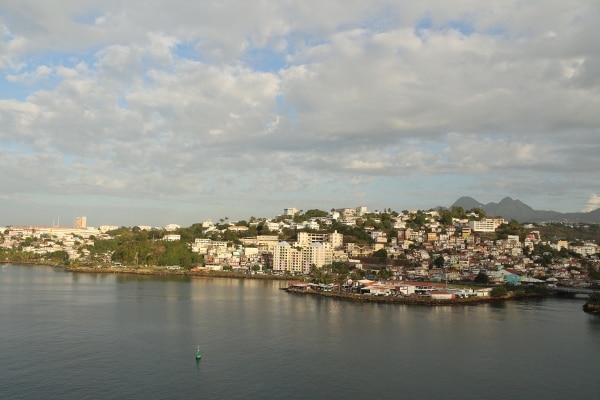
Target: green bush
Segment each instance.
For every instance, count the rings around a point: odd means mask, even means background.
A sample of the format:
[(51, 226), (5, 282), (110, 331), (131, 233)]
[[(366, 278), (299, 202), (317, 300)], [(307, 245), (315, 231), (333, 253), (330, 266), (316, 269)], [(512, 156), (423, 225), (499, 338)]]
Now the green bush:
[(594, 293), (590, 295), (588, 302), (588, 304), (600, 305), (600, 293)]
[(491, 296), (494, 297), (503, 297), (507, 295), (508, 293), (508, 291), (506, 287), (502, 286), (496, 286), (498, 287), (494, 287), (490, 293)]

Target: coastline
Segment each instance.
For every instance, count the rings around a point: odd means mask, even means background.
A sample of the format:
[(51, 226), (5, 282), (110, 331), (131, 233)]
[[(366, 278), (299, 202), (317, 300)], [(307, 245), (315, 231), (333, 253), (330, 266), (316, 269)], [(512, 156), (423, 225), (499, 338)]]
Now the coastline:
[[(400, 297), (390, 296), (377, 296), (344, 292), (330, 292), (310, 290), (301, 290), (288, 287), (280, 288), (288, 294), (301, 295), (313, 295), (345, 301), (368, 303), (399, 304), (421, 306), (453, 306), (476, 305), (494, 303), (501, 303), (512, 300), (535, 299), (550, 297), (555, 294), (549, 293), (516, 293), (512, 292), (505, 296), (495, 297), (490, 296), (446, 299), (434, 299), (424, 296), (417, 295)], [(141, 268), (121, 267), (111, 267), (67, 266), (45, 262), (3, 261), (2, 264), (18, 264), (26, 266), (31, 265), (47, 266), (62, 269), (66, 272), (100, 274), (120, 274), (154, 276), (191, 276), (195, 277), (241, 279), (269, 280), (285, 282), (303, 280), (302, 276), (250, 274), (226, 271), (208, 271), (168, 270), (164, 268), (152, 267)]]
[(397, 297), (391, 296), (377, 296), (343, 292), (329, 292), (309, 290), (302, 290), (286, 288), (285, 292), (296, 295), (312, 295), (325, 297), (343, 301), (394, 304), (429, 306), (453, 306), (476, 305), (494, 303), (502, 303), (506, 301), (529, 299), (536, 299), (550, 297), (550, 294), (529, 293), (527, 294), (511, 294), (499, 297), (474, 297), (446, 299), (433, 299), (426, 296), (420, 296), (416, 295), (412, 296)]
[(281, 275), (255, 274), (248, 274), (237, 272), (201, 270), (203, 271), (191, 271), (182, 269), (176, 270), (169, 270), (163, 267), (121, 267), (107, 266), (97, 267), (76, 265), (72, 266), (68, 266), (58, 263), (54, 263), (47, 261), (42, 262), (36, 261), (25, 261), (19, 260), (15, 261), (7, 260), (2, 260), (0, 264), (11, 264), (27, 266), (44, 266), (60, 268), (67, 272), (82, 273), (105, 274), (155, 275), (158, 276), (177, 276), (216, 277), (243, 279), (274, 280), (283, 281), (294, 281), (301, 280), (303, 276)]
[(182, 269), (178, 270), (169, 270), (165, 268), (155, 267), (141, 267), (137, 268), (125, 267), (106, 267), (98, 268), (83, 266), (70, 266), (63, 267), (65, 271), (70, 272), (84, 273), (115, 274), (148, 275), (165, 276), (186, 276), (220, 278), (251, 279), (260, 280), (294, 281), (302, 278), (295, 276), (266, 275), (264, 274), (247, 274), (239, 272), (201, 270), (203, 271), (191, 271)]

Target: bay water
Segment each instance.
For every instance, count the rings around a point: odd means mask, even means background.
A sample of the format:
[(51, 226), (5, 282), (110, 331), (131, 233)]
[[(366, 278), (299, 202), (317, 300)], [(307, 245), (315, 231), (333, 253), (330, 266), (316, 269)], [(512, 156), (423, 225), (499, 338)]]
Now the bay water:
[[(171, 277), (72, 273), (53, 267), (0, 264), (0, 398), (5, 399), (356, 399), (362, 398), (385, 399), (597, 399), (600, 392), (600, 318), (582, 312), (583, 299), (543, 299), (468, 306), (410, 306), (390, 304), (351, 303), (333, 299), (287, 293), (279, 289), (282, 281), (196, 277)], [(195, 361), (196, 345), (200, 345), (202, 360)]]

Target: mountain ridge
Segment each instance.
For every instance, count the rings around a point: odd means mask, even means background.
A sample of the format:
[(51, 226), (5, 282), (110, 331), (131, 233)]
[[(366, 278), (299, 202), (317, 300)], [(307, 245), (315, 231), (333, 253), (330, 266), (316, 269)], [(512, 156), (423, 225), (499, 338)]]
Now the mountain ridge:
[(519, 200), (505, 197), (498, 203), (492, 202), (484, 204), (469, 196), (462, 196), (453, 203), (450, 207), (461, 207), (466, 210), (476, 208), (480, 208), (488, 215), (502, 217), (508, 220), (514, 219), (520, 223), (529, 222), (568, 222), (591, 223), (600, 223), (600, 208), (589, 212), (570, 212), (564, 213), (548, 210), (536, 210)]

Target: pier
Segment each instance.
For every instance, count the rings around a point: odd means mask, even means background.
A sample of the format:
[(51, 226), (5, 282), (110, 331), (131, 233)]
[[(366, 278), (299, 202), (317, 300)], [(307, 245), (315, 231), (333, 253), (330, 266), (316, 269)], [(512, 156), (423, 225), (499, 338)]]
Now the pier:
[(573, 296), (578, 295), (582, 295), (589, 296), (594, 293), (600, 293), (600, 288), (582, 287), (561, 286), (557, 286), (554, 290), (559, 294), (564, 295), (571, 295)]

